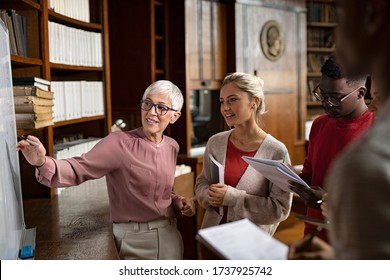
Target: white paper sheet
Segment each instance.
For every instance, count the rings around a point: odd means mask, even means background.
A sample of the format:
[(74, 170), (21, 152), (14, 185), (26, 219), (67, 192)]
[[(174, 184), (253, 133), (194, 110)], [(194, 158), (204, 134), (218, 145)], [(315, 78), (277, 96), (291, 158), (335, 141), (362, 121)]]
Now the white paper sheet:
[(300, 177), (285, 164), (279, 161), (273, 160), (262, 159), (243, 156), (242, 158), (251, 166), (260, 173), (266, 178), (282, 189), (286, 191), (292, 192), (289, 187), (290, 186), (289, 181), (293, 181), (299, 183), (305, 187), (310, 188)]
[(287, 259), (288, 250), (288, 246), (279, 241), (263, 231), (261, 228), (247, 219), (242, 219), (242, 220), (198, 230), (197, 238), (208, 247), (225, 259), (234, 260), (283, 260)]

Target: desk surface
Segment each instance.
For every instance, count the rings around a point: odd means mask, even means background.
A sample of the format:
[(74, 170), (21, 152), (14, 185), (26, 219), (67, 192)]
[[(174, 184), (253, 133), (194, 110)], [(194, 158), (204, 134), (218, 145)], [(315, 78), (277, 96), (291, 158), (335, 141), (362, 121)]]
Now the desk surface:
[(72, 259), (97, 260), (118, 259), (112, 235), (112, 226), (109, 220), (109, 206), (105, 178), (87, 182), (75, 187), (63, 189), (61, 193), (53, 198), (31, 199), (25, 199), (24, 204), (25, 220), (27, 228), (36, 227), (36, 238), (35, 259), (67, 260)]

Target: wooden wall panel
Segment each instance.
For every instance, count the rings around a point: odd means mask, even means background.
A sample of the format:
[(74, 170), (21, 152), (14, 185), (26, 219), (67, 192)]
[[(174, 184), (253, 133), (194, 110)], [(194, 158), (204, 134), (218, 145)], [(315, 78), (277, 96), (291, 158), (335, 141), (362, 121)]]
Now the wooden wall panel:
[(215, 51), (215, 61), (214, 65), (215, 69), (214, 71), (215, 75), (214, 79), (219, 80), (223, 80), (227, 73), (227, 50), (226, 52), (227, 38), (226, 34), (227, 32), (226, 24), (227, 16), (226, 5), (218, 4), (215, 8), (215, 16), (214, 23), (216, 30), (214, 33)]
[(208, 1), (186, 0), (185, 15), (186, 34), (187, 76), (191, 89), (197, 89), (201, 88), (210, 89), (214, 89), (219, 88), (220, 82), (226, 74), (226, 66), (227, 62), (226, 49), (226, 4), (215, 1)]
[[(304, 1), (236, 1), (234, 13), (235, 21), (235, 70), (258, 75), (264, 80), (265, 101), (268, 112), (263, 118), (265, 130), (286, 144), (294, 163), (301, 163), (303, 156), (301, 155), (304, 133), (302, 128), (305, 111), (303, 110), (304, 106), (305, 87), (304, 78), (306, 74), (306, 64), (305, 60), (306, 44), (305, 36), (306, 20), (304, 10)], [(280, 25), (285, 42), (284, 54), (277, 60), (269, 60), (263, 53), (260, 42), (260, 35), (264, 24), (272, 19)]]
[(197, 0), (185, 0), (185, 18), (186, 22), (185, 26), (186, 42), (185, 41), (187, 68), (186, 66), (187, 72), (187, 77), (191, 77), (191, 79), (196, 79), (196, 80), (200, 79), (199, 74), (199, 46), (198, 29), (198, 13), (193, 11), (197, 9)]

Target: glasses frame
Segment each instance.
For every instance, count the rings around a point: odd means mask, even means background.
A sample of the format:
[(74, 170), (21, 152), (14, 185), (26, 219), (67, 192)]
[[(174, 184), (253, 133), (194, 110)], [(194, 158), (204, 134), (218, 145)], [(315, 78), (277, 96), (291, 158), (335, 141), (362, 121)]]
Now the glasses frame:
[(327, 96), (326, 94), (324, 95), (317, 91), (318, 89), (321, 90), (320, 88), (320, 84), (318, 84), (312, 91), (313, 94), (316, 98), (318, 100), (321, 102), (326, 102), (330, 105), (334, 107), (336, 107), (340, 106), (342, 102), (356, 91), (361, 88), (361, 86), (351, 91), (341, 98), (335, 99), (337, 98)]
[[(140, 106), (141, 110), (148, 111), (150, 111), (154, 106), (156, 114), (159, 116), (163, 116), (167, 114), (169, 112), (167, 111), (172, 111), (177, 112), (178, 110), (172, 108), (165, 105), (160, 104), (156, 104), (149, 100), (142, 100), (141, 98), (140, 102)], [(143, 103), (144, 105), (145, 101), (149, 102), (152, 104), (150, 108), (148, 109), (144, 109), (143, 107)], [(163, 109), (165, 110), (161, 110), (161, 107), (165, 108)]]

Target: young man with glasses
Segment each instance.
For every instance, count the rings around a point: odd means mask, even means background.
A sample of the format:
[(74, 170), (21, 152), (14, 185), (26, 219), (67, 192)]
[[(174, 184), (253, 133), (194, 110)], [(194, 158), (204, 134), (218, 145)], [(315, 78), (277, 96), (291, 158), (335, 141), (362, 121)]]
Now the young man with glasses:
[[(375, 85), (380, 93), (380, 113), (371, 128), (361, 137), (342, 152), (335, 161), (329, 171), (325, 183), (328, 191), (329, 203), (329, 231), (331, 246), (317, 238), (312, 238), (312, 245), (310, 250), (301, 250), (307, 238), (296, 241), (290, 246), (289, 259), (327, 259), (390, 260), (390, 149), (390, 51), (390, 0), (338, 0), (337, 14), (339, 19), (337, 39), (337, 52), (347, 72), (356, 75), (369, 72), (375, 77)], [(387, 262), (382, 264), (383, 269), (376, 269), (370, 270), (374, 275), (385, 274)], [(372, 269), (372, 265), (367, 268)]]
[[(321, 102), (326, 114), (320, 116), (314, 120), (310, 133), (309, 140), (309, 146), (303, 169), (300, 175), (302, 179), (315, 189), (314, 191), (306, 189), (298, 184), (292, 184), (291, 189), (295, 192), (303, 199), (307, 206), (306, 218), (324, 219), (321, 213), (320, 204), (317, 202), (326, 191), (323, 187), (325, 177), (331, 164), (336, 157), (344, 148), (367, 130), (373, 122), (373, 114), (369, 112), (364, 100), (366, 92), (365, 84), (367, 76), (352, 79), (346, 76), (343, 70), (337, 62), (334, 56), (331, 56), (324, 64), (321, 69), (322, 74), (319, 85), (313, 91), (314, 96)], [(306, 222), (304, 234), (306, 235), (313, 231), (317, 226)], [(326, 241), (328, 239), (325, 229), (319, 233), (319, 237)]]

